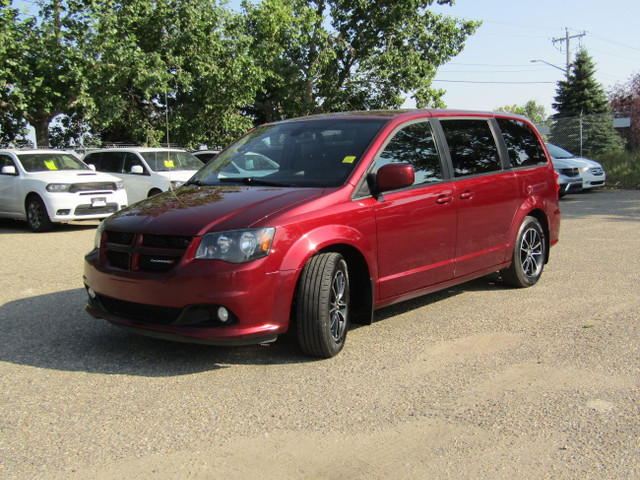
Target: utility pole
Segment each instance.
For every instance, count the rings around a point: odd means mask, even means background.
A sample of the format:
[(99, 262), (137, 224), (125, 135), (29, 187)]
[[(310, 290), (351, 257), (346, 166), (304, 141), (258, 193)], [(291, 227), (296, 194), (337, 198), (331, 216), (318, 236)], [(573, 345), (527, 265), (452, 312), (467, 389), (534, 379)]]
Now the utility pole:
[(585, 31), (579, 34), (573, 35), (569, 35), (569, 29), (565, 27), (565, 37), (555, 38), (551, 39), (553, 44), (559, 43), (566, 42), (566, 75), (568, 80), (570, 70), (571, 62), (570, 56), (571, 52), (570, 45), (570, 40), (574, 38), (580, 38), (587, 35)]

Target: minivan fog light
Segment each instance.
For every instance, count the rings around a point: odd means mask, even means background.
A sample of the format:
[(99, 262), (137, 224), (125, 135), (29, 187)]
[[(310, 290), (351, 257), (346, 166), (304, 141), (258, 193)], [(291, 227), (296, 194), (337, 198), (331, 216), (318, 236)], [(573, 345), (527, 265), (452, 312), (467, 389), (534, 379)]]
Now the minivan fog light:
[(230, 314), (229, 316), (229, 312), (224, 306), (223, 308), (222, 306), (218, 308), (217, 314), (218, 320), (224, 323), (225, 323), (229, 320)]

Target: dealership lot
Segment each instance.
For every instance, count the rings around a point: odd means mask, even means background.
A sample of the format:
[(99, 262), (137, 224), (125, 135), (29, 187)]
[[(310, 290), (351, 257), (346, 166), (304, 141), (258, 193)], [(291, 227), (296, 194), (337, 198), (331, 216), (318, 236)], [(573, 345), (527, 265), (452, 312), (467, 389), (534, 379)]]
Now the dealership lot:
[(49, 233), (32, 234), (23, 223), (0, 220), (0, 326), (0, 478), (263, 478), (638, 478), (640, 467), (640, 191), (599, 191), (563, 197), (561, 237), (537, 286), (517, 291), (490, 277), (376, 312), (374, 325), (350, 329), (349, 348), (333, 359), (320, 361), (303, 356), (285, 342), (264, 346), (225, 348), (170, 343), (131, 335), (84, 313), (85, 294), (82, 283), (82, 257), (92, 246), (96, 223), (62, 226)]

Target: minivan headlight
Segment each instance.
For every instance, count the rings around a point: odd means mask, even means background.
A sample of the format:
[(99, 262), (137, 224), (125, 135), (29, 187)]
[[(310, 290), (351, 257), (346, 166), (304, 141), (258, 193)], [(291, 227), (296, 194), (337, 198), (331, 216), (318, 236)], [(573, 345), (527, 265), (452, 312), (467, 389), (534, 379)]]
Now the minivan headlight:
[(101, 241), (103, 230), (104, 232), (104, 222), (100, 222), (100, 223), (97, 228), (96, 231), (94, 238), (94, 248), (99, 250)]
[(121, 190), (125, 188), (122, 180), (118, 180), (117, 182), (116, 180), (116, 190)]
[(232, 263), (243, 263), (251, 261), (267, 256), (269, 254), (275, 231), (275, 227), (248, 229), (211, 233), (204, 235), (195, 255), (195, 259), (216, 259), (226, 261)]

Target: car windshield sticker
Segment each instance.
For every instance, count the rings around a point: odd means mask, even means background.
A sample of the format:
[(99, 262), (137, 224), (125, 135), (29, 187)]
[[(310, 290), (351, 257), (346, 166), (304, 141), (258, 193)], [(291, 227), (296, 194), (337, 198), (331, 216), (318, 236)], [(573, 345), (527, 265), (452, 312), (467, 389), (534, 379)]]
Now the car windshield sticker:
[(55, 161), (51, 160), (45, 160), (45, 165), (48, 170), (57, 170), (57, 165), (56, 167)]
[(168, 168), (174, 168), (175, 166), (173, 160), (165, 160), (164, 163), (165, 167)]
[(350, 164), (354, 162), (356, 158), (356, 156), (348, 156), (343, 159), (342, 163)]

